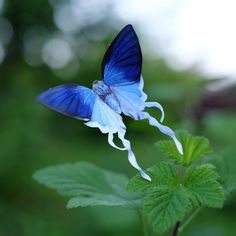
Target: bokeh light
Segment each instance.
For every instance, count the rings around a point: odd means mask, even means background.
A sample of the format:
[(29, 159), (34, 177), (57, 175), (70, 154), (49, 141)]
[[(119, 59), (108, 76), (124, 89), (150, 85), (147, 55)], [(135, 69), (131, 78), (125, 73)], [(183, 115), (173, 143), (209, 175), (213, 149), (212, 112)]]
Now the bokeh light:
[(236, 3), (234, 0), (220, 0), (216, 1), (212, 0), (201, 0), (197, 1), (193, 0), (186, 1), (172, 0), (163, 0), (159, 1), (151, 0), (147, 2), (142, 0), (130, 1), (121, 0), (115, 3), (115, 10), (118, 16), (125, 22), (136, 22), (145, 37), (144, 40), (149, 47), (148, 53), (155, 53), (160, 56), (164, 56), (172, 67), (176, 69), (185, 69), (196, 65), (201, 72), (212, 76), (223, 76), (236, 77), (236, 64), (234, 59), (236, 51), (235, 43), (236, 39), (236, 31), (235, 27), (236, 17), (235, 11)]
[(13, 33), (13, 29), (10, 23), (7, 19), (0, 17), (0, 41), (4, 44), (10, 43), (9, 42), (12, 37)]
[(65, 32), (77, 32), (81, 29), (82, 25), (82, 20), (80, 16), (80, 12), (78, 8), (73, 4), (69, 3), (70, 4), (62, 4), (58, 6), (55, 7), (54, 14), (54, 20), (56, 24), (59, 29)]
[(4, 4), (4, 0), (0, 0), (0, 14), (2, 12)]
[(70, 44), (65, 40), (64, 39), (55, 37), (50, 39), (46, 42), (45, 43), (42, 49), (42, 58), (44, 62), (45, 63), (50, 67), (53, 69), (59, 69), (64, 67), (71, 61), (73, 57), (73, 53), (71, 49)]
[(54, 19), (55, 23), (59, 29), (65, 32), (74, 33), (79, 31), (85, 27), (86, 26), (95, 24), (105, 18), (106, 14), (106, 10), (108, 5), (108, 1), (102, 1), (98, 2), (97, 0), (88, 0), (90, 1), (82, 0), (72, 0), (74, 1), (63, 2), (62, 4), (58, 4), (54, 5)]
[(47, 31), (43, 26), (36, 25), (28, 29), (27, 30), (24, 35), (23, 40), (24, 45), (23, 52), (24, 58), (27, 63), (32, 66), (38, 66), (42, 64), (42, 59), (41, 54), (42, 48), (48, 36)]

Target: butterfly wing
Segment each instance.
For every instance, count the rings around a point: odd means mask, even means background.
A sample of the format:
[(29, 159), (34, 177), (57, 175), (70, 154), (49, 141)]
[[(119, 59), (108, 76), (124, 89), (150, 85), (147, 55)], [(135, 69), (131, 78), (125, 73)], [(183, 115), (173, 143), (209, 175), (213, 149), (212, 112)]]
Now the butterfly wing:
[[(90, 120), (86, 123), (85, 124), (90, 127), (95, 127), (99, 128), (102, 133), (108, 133), (108, 142), (111, 146), (120, 150), (127, 150), (128, 152), (128, 159), (132, 166), (137, 169), (140, 173), (142, 177), (148, 180), (152, 180), (151, 179), (141, 168), (138, 164), (136, 160), (136, 158), (131, 148), (130, 141), (125, 138), (126, 128), (122, 120), (122, 117), (112, 109), (98, 97), (95, 101), (95, 102), (92, 115)], [(118, 132), (118, 136), (121, 141), (123, 145), (123, 147), (122, 148), (117, 146), (113, 141), (113, 134)]]
[(130, 116), (135, 119), (138, 119), (138, 115), (139, 111), (143, 110), (145, 106), (145, 101), (147, 97), (142, 91), (143, 84), (143, 80), (141, 79), (142, 55), (140, 45), (136, 33), (131, 25), (127, 25), (117, 36), (113, 41), (107, 51), (104, 57), (102, 65), (103, 80), (105, 84), (109, 86), (116, 97), (120, 105), (121, 111), (126, 115)]
[(44, 92), (37, 97), (37, 100), (46, 106), (52, 109), (71, 117), (83, 119), (89, 121), (85, 124), (92, 127), (97, 127), (104, 133), (112, 132), (113, 133), (117, 132), (119, 128), (125, 128), (121, 116), (114, 111), (97, 96), (94, 91), (88, 88), (82, 86), (74, 85), (63, 85), (55, 87)]
[(140, 112), (144, 110), (145, 106), (145, 102), (147, 98), (147, 95), (142, 91), (143, 85), (143, 79), (141, 78), (142, 79), (138, 82), (126, 85), (115, 86), (111, 88), (114, 95), (115, 95), (119, 102), (121, 111), (126, 115), (131, 117), (136, 120), (138, 120)]
[(113, 41), (107, 50), (103, 59), (102, 66), (102, 74), (104, 83), (109, 86), (113, 86), (122, 85), (138, 82), (140, 79), (142, 63), (142, 55), (140, 45), (136, 33), (131, 25), (126, 25), (128, 26), (124, 27)]
[(50, 89), (44, 92), (37, 97), (37, 100), (41, 103), (50, 108), (71, 117), (87, 120), (91, 118), (95, 101), (97, 97), (93, 90), (82, 86), (76, 85), (62, 85)]
[(92, 114), (90, 120), (86, 123), (85, 124), (91, 127), (95, 127), (99, 128), (102, 133), (114, 133), (118, 132), (119, 129), (125, 129), (125, 126), (122, 120), (122, 117), (112, 109), (97, 96), (97, 98), (95, 101)]

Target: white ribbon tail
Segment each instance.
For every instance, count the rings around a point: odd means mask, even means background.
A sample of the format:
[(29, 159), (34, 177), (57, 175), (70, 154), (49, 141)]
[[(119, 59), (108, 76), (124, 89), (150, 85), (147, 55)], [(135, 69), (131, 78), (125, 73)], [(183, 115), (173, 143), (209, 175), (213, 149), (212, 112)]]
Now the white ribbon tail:
[(110, 132), (108, 134), (108, 143), (113, 147), (119, 150), (127, 150), (127, 148), (126, 147), (122, 147), (122, 148), (117, 146), (113, 141), (113, 134), (114, 133)]
[(128, 152), (128, 159), (132, 166), (138, 170), (141, 176), (145, 179), (149, 181), (151, 181), (151, 180), (150, 176), (147, 175), (138, 164), (136, 160), (136, 158), (131, 148), (130, 141), (124, 138), (125, 132), (126, 131), (119, 130), (118, 132), (118, 136), (121, 140), (124, 146)]
[(113, 147), (119, 150), (127, 150), (128, 152), (128, 159), (132, 166), (138, 170), (141, 176), (145, 179), (149, 181), (151, 181), (150, 175), (149, 177), (141, 168), (138, 164), (136, 160), (136, 158), (131, 148), (130, 141), (124, 138), (125, 134), (125, 129), (120, 129), (118, 132), (118, 136), (122, 142), (124, 146), (125, 147), (118, 147), (113, 141), (113, 133), (111, 132), (108, 133), (108, 143)]
[(148, 108), (153, 107), (154, 107), (160, 110), (162, 115), (161, 116), (160, 122), (162, 123), (164, 119), (164, 115), (165, 116), (163, 107), (157, 102), (145, 102), (145, 107), (150, 107)]
[(183, 155), (183, 150), (182, 145), (178, 140), (175, 135), (174, 131), (170, 128), (166, 126), (159, 123), (156, 119), (151, 116), (146, 112), (142, 112), (140, 115), (141, 119), (148, 119), (150, 125), (157, 127), (162, 133), (167, 135), (171, 137), (175, 143), (178, 150), (181, 155)]

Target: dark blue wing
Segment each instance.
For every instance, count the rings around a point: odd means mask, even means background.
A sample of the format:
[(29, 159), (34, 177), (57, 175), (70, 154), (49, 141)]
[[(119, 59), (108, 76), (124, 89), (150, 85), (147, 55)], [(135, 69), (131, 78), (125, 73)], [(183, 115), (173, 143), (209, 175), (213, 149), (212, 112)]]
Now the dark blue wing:
[(85, 119), (90, 119), (93, 109), (94, 103), (96, 98), (96, 94), (90, 89), (82, 86), (74, 85), (62, 85), (50, 89), (44, 92), (37, 97), (37, 100), (41, 103), (50, 108), (71, 117)]
[(102, 74), (104, 83), (110, 86), (129, 84), (134, 82), (138, 82), (140, 80), (142, 63), (142, 55), (140, 45), (136, 33), (131, 25), (127, 25), (126, 27), (122, 29), (115, 39), (113, 41), (107, 50), (103, 59), (102, 66)]

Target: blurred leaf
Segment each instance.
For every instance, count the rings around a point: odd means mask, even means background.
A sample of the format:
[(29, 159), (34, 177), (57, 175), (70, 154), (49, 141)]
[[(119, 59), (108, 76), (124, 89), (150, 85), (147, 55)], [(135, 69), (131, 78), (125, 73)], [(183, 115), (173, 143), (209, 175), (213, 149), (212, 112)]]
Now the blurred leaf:
[(123, 175), (110, 172), (97, 167), (91, 164), (82, 162), (83, 163), (67, 164), (56, 166), (48, 167), (44, 169), (38, 171), (33, 175), (34, 179), (50, 188), (55, 189), (62, 195), (73, 197), (69, 201), (67, 207), (70, 208), (81, 206), (83, 207), (88, 206), (95, 206), (102, 205), (111, 206), (134, 207), (138, 207), (140, 204), (139, 195), (131, 193), (126, 190), (127, 178)]
[(213, 170), (213, 166), (209, 164), (203, 164), (203, 165), (196, 167), (192, 167), (187, 169), (186, 174), (184, 180), (184, 186), (191, 192), (192, 196), (191, 195), (191, 200), (195, 206), (204, 206), (216, 208), (221, 208), (223, 205), (225, 198), (224, 200), (224, 195), (222, 187), (217, 180), (219, 179), (219, 176), (216, 171)]
[(221, 154), (223, 155), (214, 156), (214, 160), (213, 158), (211, 161), (216, 167), (216, 169), (220, 176), (220, 178), (219, 180), (223, 187), (225, 194), (228, 195), (233, 192), (236, 191), (236, 150), (234, 149), (228, 149)]
[(180, 154), (177, 149), (173, 141), (171, 140), (157, 142), (156, 147), (162, 152), (165, 157), (172, 159), (174, 159), (185, 165), (189, 165), (194, 161), (198, 160), (204, 157), (204, 155), (208, 154), (210, 151), (209, 141), (204, 137), (190, 135), (188, 132), (184, 131), (177, 131), (176, 135), (178, 139), (182, 144), (183, 148), (183, 155)]
[(153, 97), (158, 94), (158, 100), (161, 100), (166, 102), (171, 101), (176, 101), (174, 102), (181, 100), (184, 94), (184, 88), (179, 83), (179, 81), (176, 82), (178, 83), (174, 82), (171, 84), (159, 84), (150, 86), (150, 88), (147, 88), (151, 97)]
[(236, 132), (236, 121), (235, 123), (236, 116), (235, 112), (224, 110), (219, 110), (212, 109), (212, 110), (207, 112), (203, 120), (203, 125), (204, 133), (207, 135), (217, 148), (223, 148), (227, 145), (234, 145), (235, 136)]
[(144, 204), (144, 210), (147, 214), (153, 226), (157, 231), (162, 232), (166, 231), (178, 221), (182, 220), (186, 214), (190, 212), (192, 208), (189, 198), (189, 194), (187, 190), (181, 185), (175, 186), (162, 186), (154, 187), (152, 191), (145, 197)]

